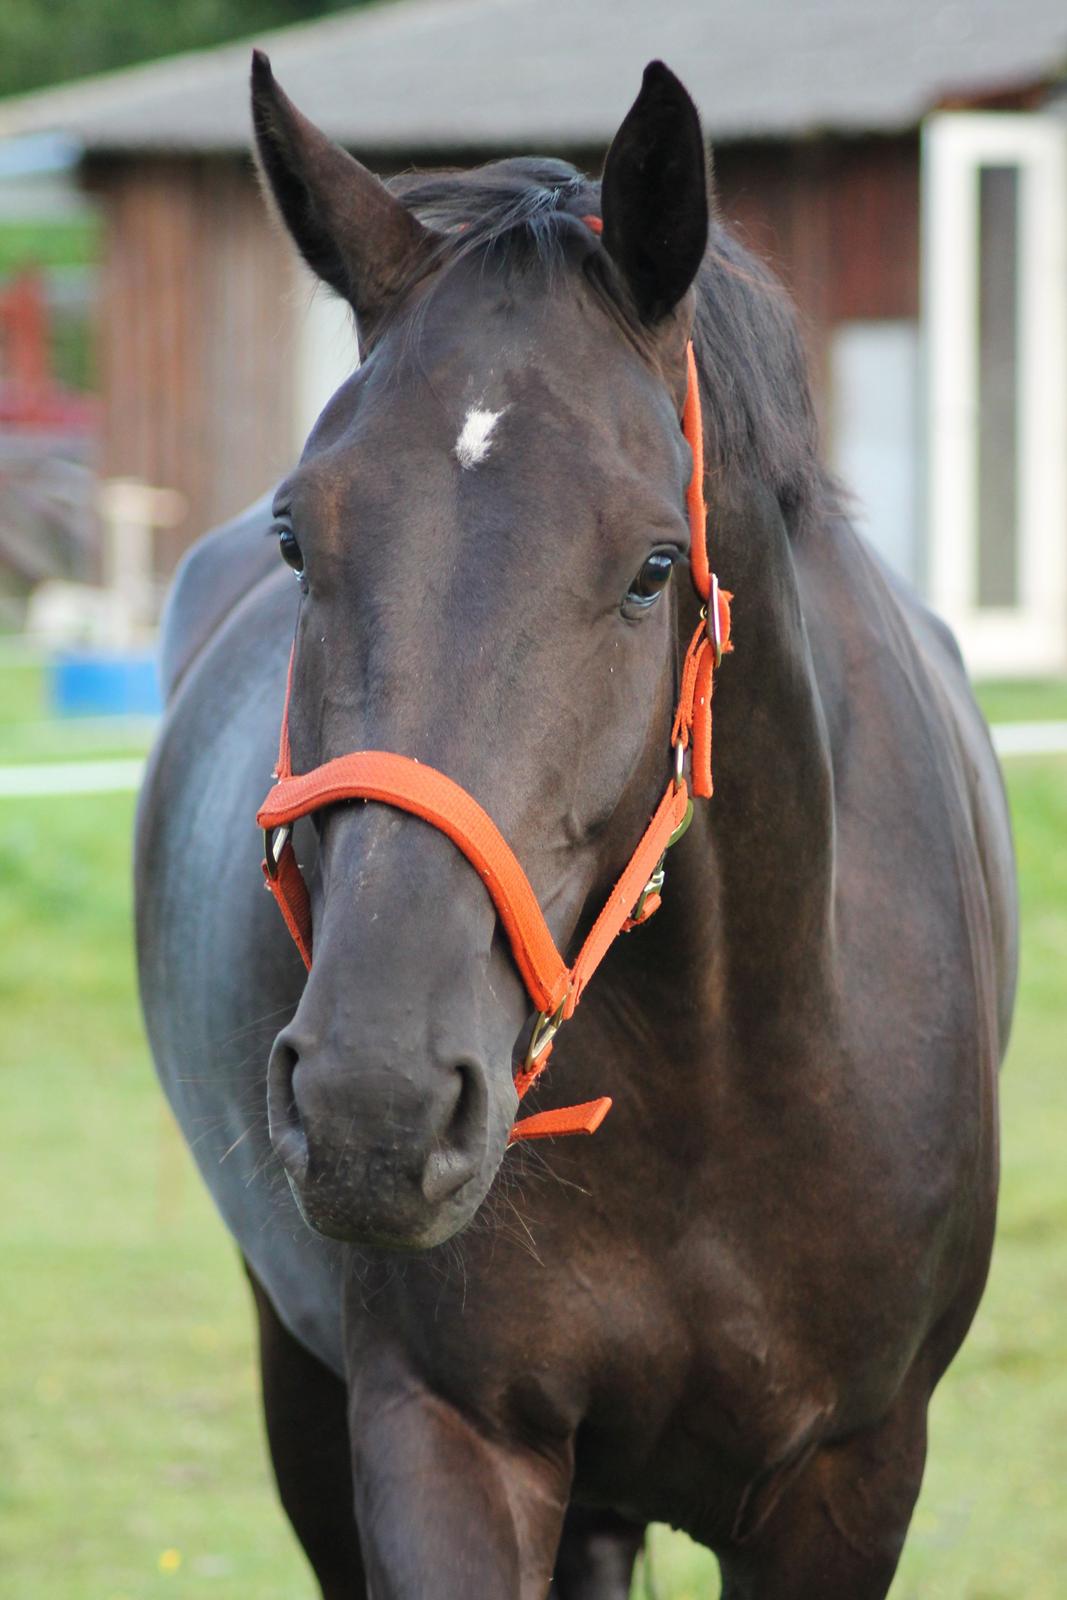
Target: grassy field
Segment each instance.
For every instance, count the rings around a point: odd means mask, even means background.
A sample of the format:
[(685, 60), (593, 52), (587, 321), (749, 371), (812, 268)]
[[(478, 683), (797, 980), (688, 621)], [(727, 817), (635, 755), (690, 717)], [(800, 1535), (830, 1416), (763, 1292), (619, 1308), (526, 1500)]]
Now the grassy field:
[(101, 226), (93, 216), (86, 216), (63, 221), (6, 221), (0, 224), (0, 276), (37, 268), (91, 265), (100, 255)]
[[(131, 796), (0, 802), (0, 978), (3, 1138), (0, 1190), (0, 1592), (8, 1600), (166, 1600), (204, 1594), (243, 1600), (312, 1600), (312, 1585), (273, 1495), (258, 1421), (249, 1306), (233, 1254), (160, 1104), (139, 1028), (130, 949), (128, 865)], [(933, 1404), (930, 1468), (893, 1600), (1059, 1600), (1067, 1595), (1067, 1002), (1067, 758), (1015, 761), (1008, 767), (1022, 869), (1025, 939), (1021, 1010), (1004, 1083), (1004, 1199), (992, 1282), (976, 1327)], [(656, 1530), (640, 1600), (708, 1600), (718, 1593), (713, 1561), (675, 1536)], [(3, 701), (20, 726), (0, 730), (0, 760), (70, 756), (72, 736), (30, 727), (41, 714), (32, 673)], [(1016, 690), (990, 691), (996, 715), (1067, 715), (1067, 694), (1058, 688), (1030, 697)]]

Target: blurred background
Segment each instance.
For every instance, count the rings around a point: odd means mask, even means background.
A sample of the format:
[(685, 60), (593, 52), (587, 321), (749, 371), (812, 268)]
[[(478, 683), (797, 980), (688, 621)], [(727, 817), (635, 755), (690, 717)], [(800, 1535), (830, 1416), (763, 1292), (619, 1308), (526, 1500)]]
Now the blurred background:
[[(127, 863), (134, 794), (158, 712), (152, 652), (161, 599), (183, 549), (283, 476), (322, 404), (357, 359), (347, 316), (313, 285), (267, 217), (250, 165), (246, 79), (251, 42), (267, 47), (284, 86), (325, 130), (382, 174), (527, 152), (561, 155), (594, 172), (650, 58), (663, 56), (693, 92), (712, 142), (722, 215), (789, 285), (803, 316), (827, 455), (857, 496), (868, 537), (955, 627), (1004, 757), (1020, 852), (1024, 914), (1022, 1003), (1005, 1079), (1005, 1198), (991, 1288), (971, 1338), (934, 1402), (931, 1469), (894, 1593), (896, 1600), (1063, 1600), (1067, 1595), (1067, 706), (1067, 15), (1060, 0), (791, 0), (399, 0), (351, 7), (314, 0), (70, 0), (6, 0), (0, 14), (0, 971), (0, 1094), (7, 1136), (0, 1174), (0, 1593), (15, 1600), (129, 1600), (190, 1593), (295, 1600), (313, 1592), (269, 1484), (257, 1414), (249, 1312), (236, 1263), (161, 1106), (141, 1035), (132, 976)], [(635, 1593), (670, 1600), (717, 1594), (713, 1561), (659, 1530)]]

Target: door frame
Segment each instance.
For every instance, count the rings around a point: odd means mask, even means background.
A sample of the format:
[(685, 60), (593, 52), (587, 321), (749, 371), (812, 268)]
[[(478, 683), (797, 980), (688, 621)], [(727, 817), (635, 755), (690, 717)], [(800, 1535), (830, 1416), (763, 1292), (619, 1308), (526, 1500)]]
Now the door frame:
[[(1038, 113), (941, 112), (928, 117), (922, 131), (922, 319), (926, 389), (928, 596), (957, 633), (969, 669), (983, 676), (1044, 674), (1067, 669), (1067, 121)], [(984, 607), (978, 604), (979, 174), (985, 166), (1018, 168), (1017, 475), (1016, 606)]]

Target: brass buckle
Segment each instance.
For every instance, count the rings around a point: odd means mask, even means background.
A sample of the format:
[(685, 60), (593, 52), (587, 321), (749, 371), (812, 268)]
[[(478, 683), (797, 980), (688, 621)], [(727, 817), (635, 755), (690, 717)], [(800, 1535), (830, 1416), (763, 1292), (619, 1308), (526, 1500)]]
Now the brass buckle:
[(630, 913), (630, 920), (636, 923), (641, 920), (647, 900), (654, 895), (659, 895), (663, 888), (665, 880), (665, 851), (641, 892), (638, 899)]
[(524, 1071), (529, 1071), (546, 1048), (552, 1041), (562, 1025), (565, 1001), (561, 1003), (554, 1013), (542, 1011), (537, 1014), (534, 1024), (524, 1063)]
[(291, 833), (291, 825), (284, 825), (277, 828), (263, 828), (264, 860), (268, 877), (273, 880), (277, 878), (280, 858)]
[[(677, 844), (687, 831), (692, 821), (694, 810), (692, 797), (688, 797), (686, 809), (680, 822), (668, 838), (665, 848), (665, 852)], [(663, 857), (659, 866), (663, 866)]]
[[(630, 921), (639, 922), (643, 913), (646, 902), (651, 896), (661, 894), (664, 886), (666, 873), (665, 867), (667, 851), (683, 837), (691, 824), (694, 812), (693, 799), (688, 797), (685, 811), (681, 820), (669, 836), (660, 859), (641, 892), (635, 905), (630, 914)], [(675, 745), (675, 786), (681, 785), (684, 753), (681, 745)]]

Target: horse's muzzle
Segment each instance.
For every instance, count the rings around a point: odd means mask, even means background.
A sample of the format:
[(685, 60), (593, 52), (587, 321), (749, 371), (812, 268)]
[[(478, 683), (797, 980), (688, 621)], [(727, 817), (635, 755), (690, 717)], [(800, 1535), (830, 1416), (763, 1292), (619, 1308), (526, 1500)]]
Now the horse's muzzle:
[(493, 1117), (487, 1068), (472, 1054), (448, 1063), (420, 1063), (417, 1072), (398, 1062), (339, 1061), (322, 1049), (302, 1048), (292, 1027), (276, 1040), (267, 1073), (270, 1136), (307, 1223), (318, 1232), (344, 1241), (397, 1250), (422, 1250), (446, 1241), (470, 1220), (492, 1182), (506, 1136), (508, 1109)]

